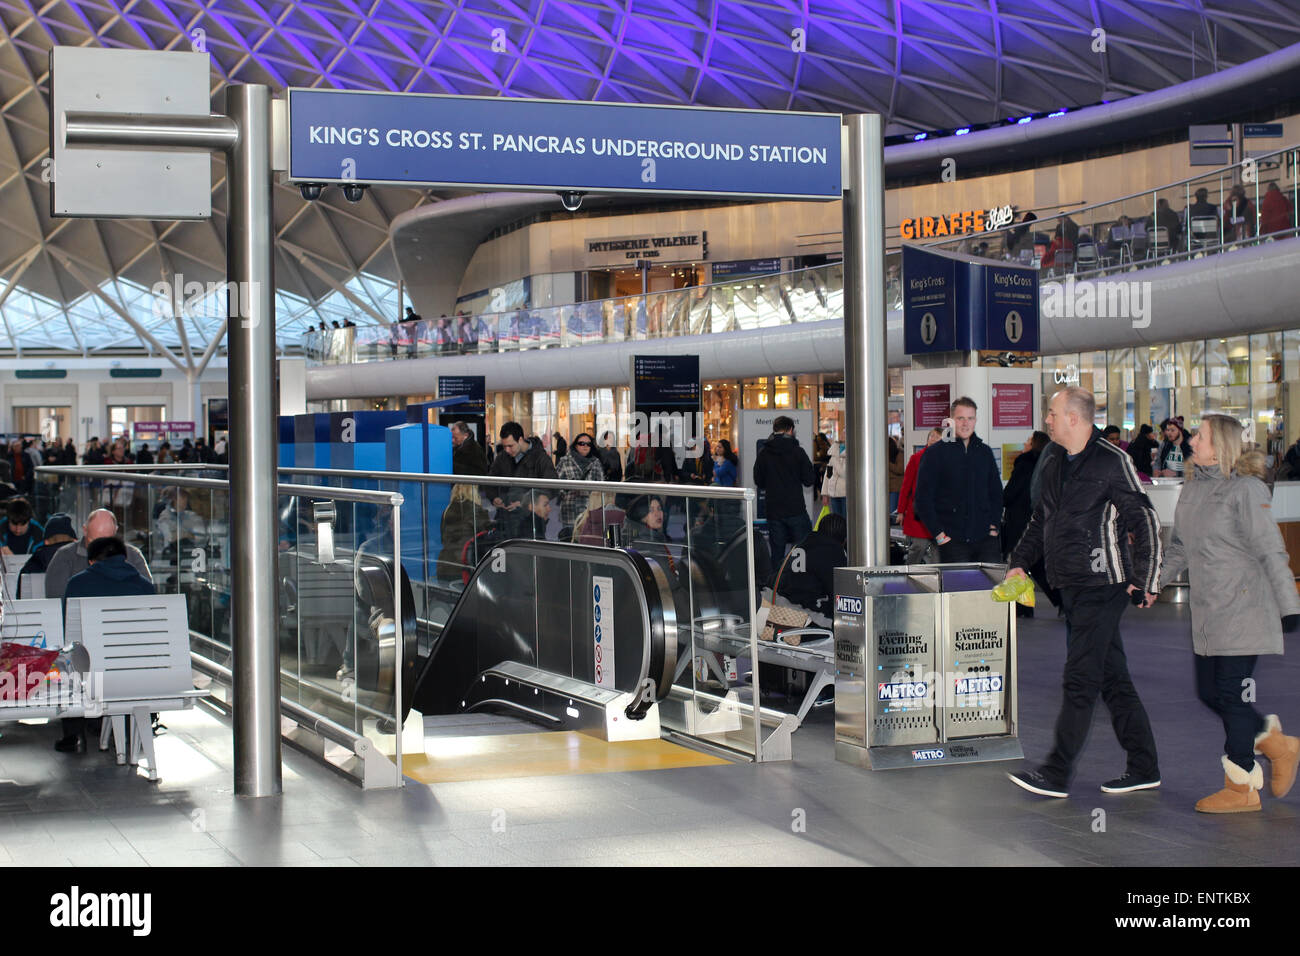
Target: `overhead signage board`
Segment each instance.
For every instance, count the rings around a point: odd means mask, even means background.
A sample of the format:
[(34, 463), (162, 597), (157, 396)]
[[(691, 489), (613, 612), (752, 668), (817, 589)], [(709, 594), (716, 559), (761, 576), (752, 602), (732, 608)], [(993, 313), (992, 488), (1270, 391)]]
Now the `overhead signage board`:
[(985, 338), (979, 347), (987, 349), (1032, 352), (1039, 351), (1039, 292), (1038, 271), (1034, 269), (986, 264), (983, 268), (985, 323)]
[(633, 398), (636, 409), (656, 409), (687, 408), (697, 412), (701, 401), (701, 390), (698, 355), (634, 355), (633, 360)]
[(439, 399), (444, 399), (463, 396), (465, 401), (450, 407), (448, 411), (454, 415), (469, 416), (482, 416), (486, 414), (486, 376), (439, 376), (437, 382), (437, 394)]
[(1243, 124), (1243, 138), (1281, 138), (1284, 134), (1284, 125), (1280, 123), (1270, 123), (1266, 124)]
[(837, 114), (778, 112), (353, 91), (294, 89), (288, 91), (289, 179), (298, 182), (330, 182), (614, 193), (641, 193), (829, 200), (841, 198), (841, 117)]
[(208, 53), (55, 46), (50, 53), (51, 114), (52, 118), (50, 163), (41, 172), (50, 186), (50, 213), (58, 217), (169, 219), (203, 219), (211, 216), (212, 162), (210, 152), (150, 149), (68, 147), (65, 138), (65, 113), (77, 111), (174, 115), (208, 115), (211, 110), (211, 58)]
[(956, 329), (956, 260), (918, 247), (904, 245), (902, 253), (904, 296), (904, 354), (951, 351), (958, 347)]
[(781, 259), (777, 257), (716, 262), (711, 265), (712, 276), (715, 281), (722, 278), (740, 278), (773, 274), (781, 272)]

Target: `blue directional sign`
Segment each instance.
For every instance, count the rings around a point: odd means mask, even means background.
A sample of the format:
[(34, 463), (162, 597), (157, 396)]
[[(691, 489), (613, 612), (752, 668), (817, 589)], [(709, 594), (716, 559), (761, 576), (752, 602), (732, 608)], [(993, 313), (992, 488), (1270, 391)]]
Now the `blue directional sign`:
[(288, 91), (289, 179), (298, 182), (348, 182), (432, 186), (731, 196), (826, 200), (841, 198), (841, 116), (834, 114), (755, 111), (393, 93), (292, 89)]

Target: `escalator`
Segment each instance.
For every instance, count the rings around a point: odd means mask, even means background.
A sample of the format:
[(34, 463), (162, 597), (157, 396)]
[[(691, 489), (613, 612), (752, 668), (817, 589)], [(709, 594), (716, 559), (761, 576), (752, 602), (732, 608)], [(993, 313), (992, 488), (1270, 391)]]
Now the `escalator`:
[[(719, 759), (666, 740), (684, 739), (682, 713), (692, 705), (692, 687), (675, 686), (688, 662), (693, 630), (706, 621), (746, 618), (748, 562), (744, 536), (727, 529), (727, 540), (684, 548), (645, 540), (623, 549), (545, 541), (511, 540), (489, 548), (462, 578), (411, 579), (404, 567), (400, 572), (402, 626), (396, 626), (391, 544), (372, 549), (368, 544), (325, 565), (300, 552), (282, 554), (281, 580), (285, 627), (281, 645), (287, 673), (316, 674), (285, 685), (296, 701), (340, 724), (391, 734), (400, 676), (403, 734), (417, 733), (409, 721), (414, 710), (423, 720), (424, 754), (404, 745), (406, 775), (432, 782), (487, 776), (522, 776), (539, 762), (569, 768), (536, 772), (584, 772), (707, 764)], [(340, 662), (356, 683), (345, 693), (330, 676)]]

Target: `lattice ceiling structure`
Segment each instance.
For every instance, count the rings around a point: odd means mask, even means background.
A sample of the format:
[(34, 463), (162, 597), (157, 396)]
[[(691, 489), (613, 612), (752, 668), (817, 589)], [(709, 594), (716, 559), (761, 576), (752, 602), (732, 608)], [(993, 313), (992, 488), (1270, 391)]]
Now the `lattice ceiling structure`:
[[(889, 133), (950, 128), (1122, 97), (1173, 85), (1300, 42), (1300, 0), (1227, 0), (1178, 3), (1161, 0), (878, 2), (760, 0), (518, 0), (385, 0), (288, 3), (277, 0), (51, 0), (45, 3), (0, 0), (0, 329), (0, 353), (159, 351), (196, 361), (222, 325), (216, 307), (197, 308), (179, 323), (149, 290), (160, 281), (219, 282), (224, 274), (224, 166), (213, 158), (213, 220), (199, 223), (57, 220), (48, 216), (48, 51), (54, 44), (180, 50), (202, 43), (211, 56), (215, 110), (228, 83), (265, 83), (278, 91), (293, 86), (848, 112), (873, 111), (887, 115)], [(278, 237), (279, 335), (282, 346), (294, 345), (307, 327), (348, 317), (365, 326), (397, 315), (397, 269), (387, 241), (392, 216), (441, 196), (413, 189), (368, 190), (362, 203), (349, 205), (336, 190), (309, 204), (294, 189), (277, 188), (274, 203)], [(1105, 53), (1095, 52), (1098, 28), (1105, 31)]]

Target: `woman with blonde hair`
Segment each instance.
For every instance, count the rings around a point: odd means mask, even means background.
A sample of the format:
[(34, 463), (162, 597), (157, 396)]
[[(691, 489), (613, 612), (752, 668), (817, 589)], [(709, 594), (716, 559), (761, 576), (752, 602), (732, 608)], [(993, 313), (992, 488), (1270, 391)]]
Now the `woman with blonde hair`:
[(1222, 718), (1226, 739), (1222, 761), (1225, 788), (1197, 802), (1196, 811), (1210, 813), (1260, 811), (1263, 773), (1254, 756), (1260, 753), (1270, 761), (1272, 796), (1285, 797), (1295, 781), (1300, 739), (1284, 735), (1277, 715), (1260, 715), (1243, 690), (1250, 683), (1259, 654), (1283, 654), (1283, 633), (1300, 629), (1300, 602), (1282, 536), (1271, 514), (1271, 494), (1262, 480), (1265, 458), (1256, 450), (1242, 451), (1242, 426), (1234, 417), (1207, 413), (1191, 442), (1192, 456), (1176, 510), (1173, 537), (1160, 573), (1160, 587), (1175, 579), (1185, 568), (1189, 573), (1191, 622), (1197, 690), (1200, 700)]

